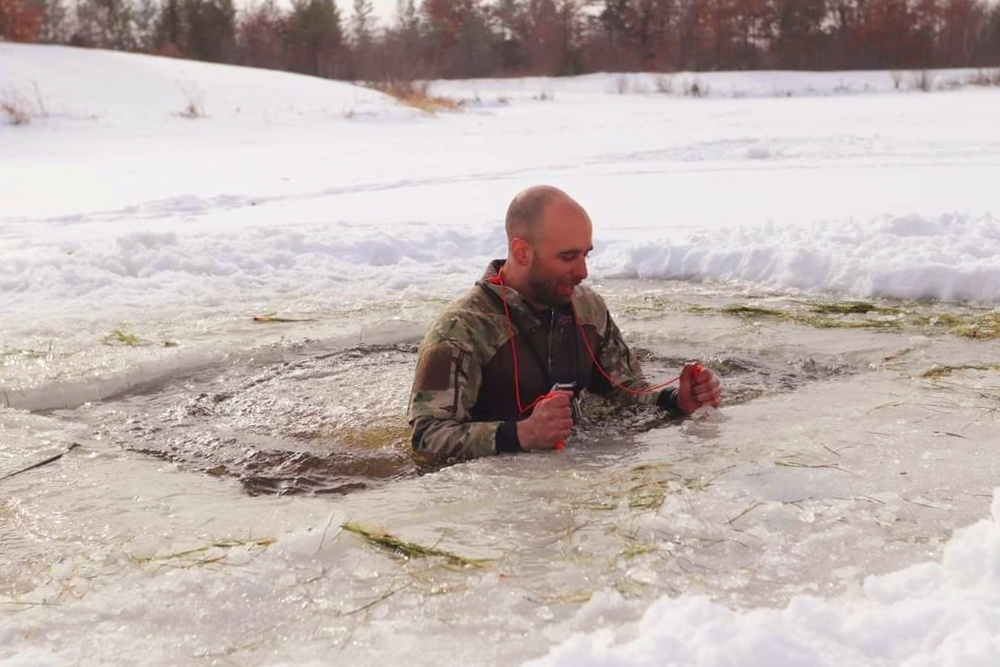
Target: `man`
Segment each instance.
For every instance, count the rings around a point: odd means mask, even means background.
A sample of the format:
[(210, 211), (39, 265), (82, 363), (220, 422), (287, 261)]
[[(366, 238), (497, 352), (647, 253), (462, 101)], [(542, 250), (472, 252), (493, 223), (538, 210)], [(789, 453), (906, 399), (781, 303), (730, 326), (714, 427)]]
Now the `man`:
[[(644, 378), (637, 360), (625, 343), (602, 298), (580, 283), (588, 276), (586, 260), (592, 249), (592, 223), (586, 211), (563, 191), (550, 186), (536, 186), (519, 193), (509, 206), (506, 219), (508, 257), (491, 262), (483, 279), (449, 307), (433, 322), (420, 347), (409, 412), (414, 452), (440, 461), (515, 452), (560, 448), (574, 424), (572, 401), (580, 390), (659, 406), (677, 417), (689, 415), (702, 406), (718, 406), (721, 400), (719, 382), (711, 371), (693, 363), (684, 367), (676, 389), (653, 388)], [(557, 383), (571, 385), (575, 390), (552, 390)]]

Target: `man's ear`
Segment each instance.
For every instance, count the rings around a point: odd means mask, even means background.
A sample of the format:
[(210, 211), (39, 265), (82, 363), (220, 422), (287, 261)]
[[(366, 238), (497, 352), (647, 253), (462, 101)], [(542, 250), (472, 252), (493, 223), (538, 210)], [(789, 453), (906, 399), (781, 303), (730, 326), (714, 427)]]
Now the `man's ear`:
[(514, 261), (519, 265), (525, 267), (530, 263), (533, 250), (530, 244), (525, 240), (519, 237), (515, 237), (511, 242), (511, 255)]

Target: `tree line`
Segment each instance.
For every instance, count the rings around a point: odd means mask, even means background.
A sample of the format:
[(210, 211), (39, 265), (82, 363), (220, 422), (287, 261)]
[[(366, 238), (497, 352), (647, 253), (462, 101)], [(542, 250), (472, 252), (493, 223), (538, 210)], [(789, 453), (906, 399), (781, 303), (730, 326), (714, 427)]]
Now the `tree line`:
[(73, 45), (148, 53), (290, 71), (329, 78), (372, 81), (536, 75), (566, 75), (600, 71), (698, 71), (756, 69), (828, 70), (837, 69), (899, 69), (1000, 66), (1000, 4), (994, 0), (493, 0), (398, 0), (394, 18), (384, 23), (376, 20), (370, 0), (352, 0), (341, 8), (335, 0), (292, 0), (288, 6), (265, 0), (237, 9), (232, 0), (0, 0), (0, 40)]

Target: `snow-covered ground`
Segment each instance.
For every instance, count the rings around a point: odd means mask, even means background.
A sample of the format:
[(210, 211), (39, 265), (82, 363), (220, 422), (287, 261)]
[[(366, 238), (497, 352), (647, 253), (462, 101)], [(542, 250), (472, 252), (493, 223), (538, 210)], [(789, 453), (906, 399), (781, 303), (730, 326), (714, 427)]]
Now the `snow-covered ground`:
[[(0, 660), (8, 664), (406, 664), (713, 665), (992, 665), (1000, 661), (1000, 514), (996, 499), (997, 344), (939, 334), (835, 331), (684, 313), (686, 306), (744, 299), (943, 299), (989, 313), (1000, 301), (1000, 89), (963, 85), (975, 72), (936, 72), (934, 92), (922, 92), (884, 72), (595, 75), (575, 78), (436, 82), (431, 92), (464, 102), (460, 111), (425, 114), (363, 87), (273, 72), (71, 48), (0, 44), (0, 101), (20, 108), (30, 121), (16, 127), (0, 114), (0, 407), (0, 475), (80, 442), (61, 462), (0, 482)], [(490, 258), (504, 255), (503, 213), (516, 191), (541, 181), (562, 187), (586, 205), (596, 224), (590, 279), (606, 291), (628, 334), (649, 349), (721, 360), (727, 355), (831, 368), (822, 381), (723, 410), (725, 422), (656, 429), (628, 442), (594, 438), (562, 457), (506, 457), (467, 464), (344, 496), (247, 497), (236, 483), (124, 450), (109, 437), (134, 424), (138, 438), (170, 440), (173, 412), (141, 397), (101, 402), (139, 384), (176, 381), (196, 394), (212, 381), (267, 358), (291, 358), (291, 344), (411, 341), (434, 311), (477, 278)], [(410, 369), (389, 360), (378, 384), (346, 362), (328, 384), (311, 385), (305, 368), (275, 401), (275, 424), (312, 401), (321, 426), (361, 408), (399, 421)], [(337, 528), (352, 518), (492, 563), (473, 570), (394, 561)], [(940, 362), (967, 367), (948, 379), (925, 379), (921, 373)], [(272, 326), (251, 319), (266, 312), (306, 321)], [(239, 428), (209, 421), (207, 428), (240, 440)]]

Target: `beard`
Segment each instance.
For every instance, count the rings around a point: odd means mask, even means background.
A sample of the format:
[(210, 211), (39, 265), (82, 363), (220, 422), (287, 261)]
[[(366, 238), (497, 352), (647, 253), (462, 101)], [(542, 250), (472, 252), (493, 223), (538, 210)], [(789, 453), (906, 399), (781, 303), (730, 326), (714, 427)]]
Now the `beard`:
[(528, 299), (541, 305), (552, 308), (566, 305), (571, 302), (574, 287), (577, 283), (573, 281), (561, 280), (556, 277), (545, 275), (533, 261), (529, 269), (527, 281), (531, 292)]

